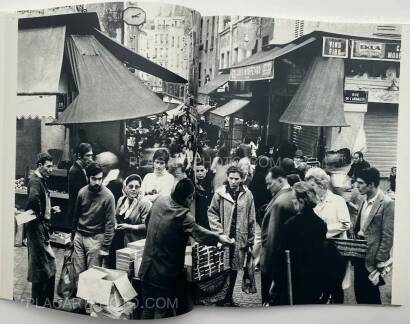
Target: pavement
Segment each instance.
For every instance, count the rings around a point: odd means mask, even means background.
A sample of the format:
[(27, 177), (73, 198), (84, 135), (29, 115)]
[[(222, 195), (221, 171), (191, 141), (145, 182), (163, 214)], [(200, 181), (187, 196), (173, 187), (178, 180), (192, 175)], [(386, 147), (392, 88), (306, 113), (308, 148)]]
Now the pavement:
[[(27, 280), (27, 248), (23, 246), (14, 248), (14, 300), (24, 303), (29, 302), (31, 297), (31, 284)], [(241, 287), (243, 274), (239, 271), (234, 293), (234, 302), (243, 307), (261, 307), (261, 299), (260, 284), (261, 280), (259, 271), (255, 273), (256, 284), (258, 290), (256, 294), (246, 294), (242, 292)], [(391, 272), (385, 279), (387, 284), (381, 288), (382, 304), (390, 304), (391, 298), (391, 287), (392, 289)], [(63, 264), (64, 254), (64, 249), (53, 247), (56, 257), (57, 270), (56, 279), (56, 285), (57, 285)], [(356, 304), (353, 288), (353, 286), (345, 290), (345, 304)], [(56, 299), (60, 298), (56, 295), (55, 295)]]

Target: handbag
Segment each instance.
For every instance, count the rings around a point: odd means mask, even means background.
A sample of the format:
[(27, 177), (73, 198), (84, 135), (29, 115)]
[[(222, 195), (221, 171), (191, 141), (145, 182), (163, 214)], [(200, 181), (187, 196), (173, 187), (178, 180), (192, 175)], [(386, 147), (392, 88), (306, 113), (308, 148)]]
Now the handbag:
[(254, 267), (254, 260), (253, 256), (251, 252), (247, 252), (245, 257), (243, 269), (242, 290), (244, 292), (247, 294), (254, 294), (257, 292), (256, 285)]
[(65, 253), (64, 258), (63, 264), (60, 277), (57, 288), (57, 294), (61, 297), (65, 299), (69, 299), (75, 297), (77, 288), (76, 290), (75, 274), (73, 260), (73, 249), (67, 249)]

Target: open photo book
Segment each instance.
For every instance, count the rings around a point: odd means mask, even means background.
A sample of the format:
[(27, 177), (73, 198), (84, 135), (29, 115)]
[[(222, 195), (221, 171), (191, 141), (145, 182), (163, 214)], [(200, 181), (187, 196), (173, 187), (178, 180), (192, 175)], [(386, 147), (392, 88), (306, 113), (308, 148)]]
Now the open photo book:
[(20, 303), (104, 319), (151, 319), (171, 317), (187, 313), (197, 306), (220, 307), (265, 307), (281, 305), (341, 304), (402, 305), (403, 263), (393, 257), (393, 247), (402, 256), (407, 247), (397, 245), (397, 222), (407, 214), (394, 208), (400, 201), (400, 184), (396, 191), (400, 100), (402, 35), (406, 25), (342, 23), (254, 16), (205, 16), (193, 9), (171, 4), (129, 1), (88, 4), (20, 11), (1, 16), (0, 47), (5, 57), (14, 57), (7, 65), (8, 79), (4, 84), (6, 102), (1, 112), (4, 125), (12, 130), (2, 143), (13, 143), (12, 199), (2, 198), (1, 228), (11, 234), (0, 245), (2, 268), (0, 297)]

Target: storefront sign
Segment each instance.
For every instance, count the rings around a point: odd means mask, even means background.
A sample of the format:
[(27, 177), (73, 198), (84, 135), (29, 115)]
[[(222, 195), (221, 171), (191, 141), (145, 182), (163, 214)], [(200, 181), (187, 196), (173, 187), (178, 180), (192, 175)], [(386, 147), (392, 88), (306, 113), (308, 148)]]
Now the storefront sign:
[(323, 41), (322, 56), (327, 57), (332, 57), (347, 58), (348, 56), (348, 39), (329, 37), (323, 37)]
[(347, 103), (366, 104), (368, 101), (368, 93), (365, 91), (364, 91), (344, 90), (344, 102)]
[(351, 58), (354, 59), (377, 60), (394, 61), (400, 61), (401, 55), (401, 45), (397, 43), (390, 43), (369, 41), (353, 40), (352, 43)]
[(274, 79), (274, 61), (270, 61), (262, 63), (241, 67), (231, 69), (230, 74), (230, 81), (252, 81), (270, 79)]

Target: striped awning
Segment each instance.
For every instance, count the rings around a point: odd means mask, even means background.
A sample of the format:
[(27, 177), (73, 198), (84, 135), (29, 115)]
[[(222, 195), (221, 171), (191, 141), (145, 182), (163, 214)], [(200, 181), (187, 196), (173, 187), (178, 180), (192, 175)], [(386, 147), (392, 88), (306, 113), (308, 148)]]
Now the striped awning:
[(349, 126), (346, 122), (344, 112), (343, 90), (344, 88), (344, 60), (340, 58), (328, 58), (317, 56), (313, 60), (304, 78), (292, 100), (281, 117), (279, 121), (283, 123), (305, 126), (313, 126), (322, 127), (331, 126), (338, 127)]

